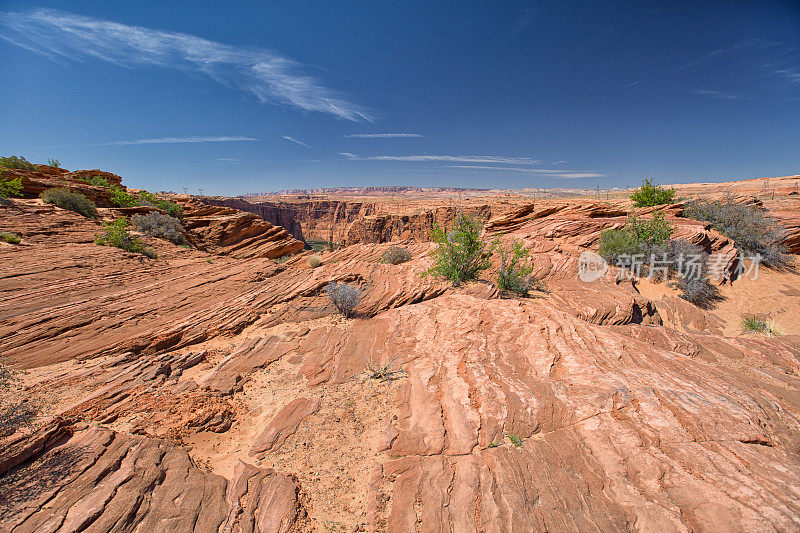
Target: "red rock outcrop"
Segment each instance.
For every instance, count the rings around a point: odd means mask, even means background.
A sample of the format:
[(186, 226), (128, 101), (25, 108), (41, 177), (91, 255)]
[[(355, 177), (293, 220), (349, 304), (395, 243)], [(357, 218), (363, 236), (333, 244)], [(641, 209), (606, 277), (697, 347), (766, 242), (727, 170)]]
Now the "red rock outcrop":
[(187, 230), (189, 240), (198, 247), (211, 253), (241, 258), (253, 258), (257, 257), (276, 258), (297, 253), (304, 248), (304, 243), (292, 237), (283, 227), (274, 225), (262, 219), (257, 215), (235, 209), (208, 205), (198, 201), (176, 198), (183, 209), (183, 225)]
[(240, 463), (231, 481), (197, 467), (184, 449), (162, 440), (122, 434), (95, 426), (67, 429), (56, 421), (33, 435), (19, 438), (0, 451), (0, 474), (5, 479), (0, 494), (0, 527), (4, 531), (135, 531), (263, 531), (286, 532), (294, 530), (306, 519), (300, 496), (300, 486), (294, 477)]

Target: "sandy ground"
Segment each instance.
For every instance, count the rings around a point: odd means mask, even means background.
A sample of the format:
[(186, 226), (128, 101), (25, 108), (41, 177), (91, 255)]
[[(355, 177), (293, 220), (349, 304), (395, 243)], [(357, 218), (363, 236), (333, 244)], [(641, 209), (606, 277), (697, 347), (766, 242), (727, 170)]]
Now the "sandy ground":
[[(756, 279), (744, 276), (730, 284), (719, 286), (723, 299), (709, 312), (724, 321), (723, 334), (728, 337), (734, 337), (742, 335), (753, 335), (743, 333), (741, 325), (743, 315), (748, 314), (756, 315), (775, 325), (780, 333), (800, 335), (800, 273), (775, 270), (761, 266)], [(636, 286), (642, 295), (652, 300), (658, 305), (658, 301), (667, 295), (679, 296), (680, 292), (664, 283), (658, 283), (642, 278)]]

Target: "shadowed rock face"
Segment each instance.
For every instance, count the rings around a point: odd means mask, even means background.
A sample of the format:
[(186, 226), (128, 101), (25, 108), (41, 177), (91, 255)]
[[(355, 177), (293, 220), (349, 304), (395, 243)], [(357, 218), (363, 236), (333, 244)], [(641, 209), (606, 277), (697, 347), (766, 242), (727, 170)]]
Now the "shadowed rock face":
[[(321, 255), (322, 266), (310, 268), (303, 253), (279, 264), (263, 254), (292, 239), (269, 240), (272, 227), (230, 208), (184, 201), (188, 233), (220, 256), (158, 242), (158, 261), (92, 244), (96, 222), (28, 200), (0, 210), (0, 229), (23, 233), (23, 246), (0, 245), (0, 351), (28, 370), (18, 394), (47, 401), (39, 428), (10, 435), (0, 446), (0, 531), (312, 531), (341, 526), (372, 531), (755, 531), (800, 529), (800, 336), (723, 336), (725, 319), (681, 300), (668, 291), (659, 299), (644, 297), (635, 283), (608, 276), (589, 284), (577, 279), (577, 255), (595, 246), (601, 231), (625, 223), (626, 209), (586, 200), (502, 207), (485, 229), (502, 240), (522, 239), (548, 289), (525, 298), (503, 296), (488, 283), (499, 265), (494, 263), (481, 282), (458, 288), (421, 274), (431, 265), (429, 242), (407, 245), (413, 260), (396, 266), (379, 263), (388, 244), (359, 243)], [(680, 218), (680, 205), (666, 213), (680, 235), (710, 250), (734, 256), (733, 243), (697, 222)], [(358, 285), (365, 293), (354, 320), (337, 316), (323, 289), (331, 280)], [(394, 379), (381, 382), (374, 370), (385, 367)]]

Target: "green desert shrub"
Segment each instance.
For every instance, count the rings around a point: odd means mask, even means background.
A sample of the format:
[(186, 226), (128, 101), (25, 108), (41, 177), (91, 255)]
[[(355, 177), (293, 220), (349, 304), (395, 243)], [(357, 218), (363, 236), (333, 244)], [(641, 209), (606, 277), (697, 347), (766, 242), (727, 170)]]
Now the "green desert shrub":
[(7, 232), (0, 232), (0, 240), (10, 244), (19, 244), (21, 241), (21, 237), (13, 233)]
[(1, 172), (0, 175), (0, 203), (4, 204), (7, 203), (7, 198), (13, 196), (18, 196), (22, 190), (21, 178), (8, 179), (4, 179)]
[(95, 204), (85, 196), (79, 193), (66, 188), (53, 188), (44, 191), (40, 194), (40, 198), (46, 203), (52, 204), (58, 207), (78, 213), (88, 218), (94, 219), (98, 217), (98, 213)]
[(600, 242), (598, 253), (612, 264), (618, 264), (623, 257), (641, 254), (649, 255), (654, 247), (663, 245), (668, 241), (674, 230), (672, 226), (664, 217), (663, 212), (655, 212), (651, 219), (644, 219), (631, 215), (623, 228), (607, 230), (601, 233)]
[(132, 216), (130, 220), (132, 225), (147, 235), (168, 240), (176, 244), (185, 244), (186, 240), (180, 220), (165, 214), (158, 212), (152, 212), (145, 214), (137, 214)]
[(144, 245), (139, 238), (134, 235), (130, 235), (127, 230), (129, 225), (128, 221), (126, 217), (120, 217), (111, 222), (103, 224), (103, 233), (96, 238), (95, 243), (119, 248), (129, 252), (141, 254), (154, 259), (158, 256), (153, 249)]
[(702, 201), (695, 201), (689, 204), (684, 211), (685, 216), (710, 223), (713, 228), (733, 240), (736, 247), (743, 252), (754, 256), (760, 254), (764, 263), (770, 266), (779, 268), (789, 266), (791, 262), (784, 249), (779, 243), (785, 234), (777, 221), (767, 215), (764, 210), (756, 206), (737, 203), (732, 195), (728, 194), (720, 200)]
[(528, 250), (524, 248), (523, 242), (519, 240), (513, 242), (512, 246), (508, 248), (503, 247), (498, 239), (493, 242), (493, 249), (496, 250), (500, 258), (500, 266), (497, 277), (497, 285), (499, 289), (515, 293), (521, 295), (527, 295), (535, 283), (531, 277), (533, 270), (533, 265), (527, 265), (522, 263), (529, 254)]
[(308, 265), (312, 268), (316, 268), (320, 266), (322, 263), (322, 261), (320, 257), (316, 255), (311, 255), (313, 256), (308, 257), (307, 261)]
[(658, 205), (670, 204), (674, 202), (675, 194), (674, 188), (665, 188), (662, 186), (654, 184), (652, 179), (646, 178), (642, 181), (642, 186), (634, 191), (630, 196), (634, 203), (634, 207), (650, 207)]
[(177, 204), (168, 200), (159, 198), (157, 195), (147, 191), (140, 191), (135, 194), (130, 193), (118, 186), (111, 187), (111, 202), (121, 207), (151, 206), (156, 207), (164, 211), (169, 215), (175, 218), (182, 218), (182, 208)]
[(412, 256), (407, 248), (398, 246), (391, 246), (382, 254), (381, 263), (397, 265), (409, 261)]
[(90, 185), (107, 188), (110, 187), (110, 183), (105, 177), (98, 175), (93, 176), (88, 176), (80, 178), (80, 180)]
[(634, 233), (627, 228), (614, 229), (606, 230), (601, 233), (598, 254), (612, 264), (619, 264), (623, 257), (628, 257), (642, 253), (642, 246)]
[(430, 237), (438, 246), (433, 252), (434, 265), (425, 274), (449, 279), (456, 286), (468, 281), (476, 279), (481, 270), (489, 269), (489, 259), (491, 252), (486, 250), (486, 245), (481, 236), (481, 225), (471, 216), (460, 212), (454, 221), (453, 226), (449, 231), (439, 227), (435, 227)]
[(60, 168), (60, 161), (56, 159), (48, 159), (47, 165), (56, 168)]
[(29, 162), (22, 156), (13, 156), (0, 157), (0, 168), (14, 169), (27, 170), (37, 170), (37, 166)]
[(362, 290), (358, 287), (350, 284), (334, 282), (331, 282), (326, 285), (325, 292), (329, 299), (340, 313), (346, 317), (352, 317), (355, 313), (355, 309), (361, 301), (363, 294)]
[(507, 436), (511, 442), (513, 446), (518, 447), (522, 446), (523, 442), (522, 438), (516, 435), (512, 434), (508, 434)]

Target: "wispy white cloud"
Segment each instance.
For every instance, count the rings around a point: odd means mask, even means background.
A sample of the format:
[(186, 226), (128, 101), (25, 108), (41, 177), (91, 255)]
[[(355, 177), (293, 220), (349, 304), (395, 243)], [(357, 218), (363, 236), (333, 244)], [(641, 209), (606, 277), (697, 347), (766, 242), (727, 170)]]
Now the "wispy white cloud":
[(514, 167), (491, 166), (471, 165), (451, 165), (447, 168), (452, 168), (472, 170), (482, 170), (518, 172), (529, 174), (535, 174), (541, 177), (560, 179), (599, 178), (607, 176), (602, 173), (556, 169), (537, 169)]
[(704, 90), (700, 89), (698, 90), (693, 90), (694, 94), (711, 97), (712, 98), (726, 100), (737, 100), (744, 99), (744, 96), (712, 90)]
[(542, 164), (544, 162), (525, 157), (511, 157), (484, 155), (465, 155), (461, 156), (447, 155), (419, 155), (397, 156), (382, 155), (376, 156), (360, 156), (350, 153), (344, 152), (339, 154), (350, 160), (369, 161), (392, 161), (415, 162), (458, 162), (481, 163), (511, 164), (526, 165)]
[(306, 111), (322, 112), (352, 121), (370, 120), (366, 111), (325, 87), (316, 79), (302, 73), (302, 65), (269, 50), (231, 46), (187, 34), (162, 31), (76, 15), (56, 10), (40, 9), (31, 12), (15, 13), (0, 13), (0, 37), (13, 44), (44, 55), (57, 62), (95, 59), (127, 67), (149, 65), (201, 73), (222, 84), (239, 87), (251, 93), (261, 102), (285, 105)]
[(776, 69), (774, 73), (787, 79), (793, 83), (800, 84), (800, 69)]
[(176, 137), (128, 140), (114, 141), (100, 144), (105, 146), (120, 145), (165, 144), (190, 143), (223, 142), (257, 141), (257, 138), (228, 136), (214, 137), (207, 137), (194, 136), (178, 138)]
[(288, 136), (283, 136), (283, 139), (302, 146), (307, 148), (311, 148), (310, 146), (295, 138)]
[(358, 134), (344, 135), (344, 137), (351, 138), (421, 138), (425, 136), (419, 134), (403, 133), (373, 133), (371, 134)]
[(637, 80), (637, 81), (627, 84), (616, 89), (615, 89), (614, 93), (615, 92), (629, 88), (637, 85), (641, 83), (641, 82)]
[(163, 144), (190, 143), (223, 142), (257, 141), (259, 139), (247, 137), (235, 137), (231, 136), (211, 137), (192, 136), (179, 138), (175, 137), (129, 140), (113, 141), (100, 144), (104, 146), (123, 145)]

